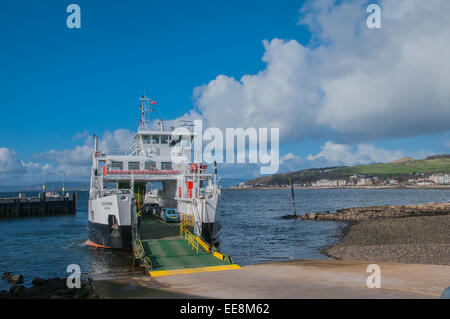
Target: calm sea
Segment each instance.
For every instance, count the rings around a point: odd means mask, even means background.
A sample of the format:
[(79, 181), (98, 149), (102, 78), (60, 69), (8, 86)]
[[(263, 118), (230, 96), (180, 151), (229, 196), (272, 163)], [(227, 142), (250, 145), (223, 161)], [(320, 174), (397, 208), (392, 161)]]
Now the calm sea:
[[(320, 249), (333, 243), (343, 225), (337, 222), (318, 222), (291, 220), (282, 220), (281, 216), (291, 213), (292, 209), (290, 190), (251, 190), (245, 191), (223, 191), (220, 207), (222, 221), (221, 250), (225, 253), (231, 255), (236, 263), (243, 265), (274, 261), (297, 259), (323, 259), (328, 258), (320, 253)], [(78, 210), (76, 216), (29, 218), (10, 220), (0, 220), (0, 272), (21, 273), (24, 277), (28, 286), (35, 275), (45, 278), (67, 276), (66, 269), (69, 264), (78, 264), (84, 273), (88, 274), (133, 272), (131, 257), (128, 252), (123, 252), (94, 249), (86, 246), (87, 234), (87, 192), (80, 192), (78, 198)], [(450, 190), (390, 189), (325, 189), (321, 190), (295, 190), (297, 212), (302, 213), (327, 210), (332, 211), (345, 207), (380, 205), (396, 205), (450, 201)], [(10, 285), (0, 280), (0, 289), (7, 289)], [(8, 193), (0, 193), (0, 197), (6, 197)]]

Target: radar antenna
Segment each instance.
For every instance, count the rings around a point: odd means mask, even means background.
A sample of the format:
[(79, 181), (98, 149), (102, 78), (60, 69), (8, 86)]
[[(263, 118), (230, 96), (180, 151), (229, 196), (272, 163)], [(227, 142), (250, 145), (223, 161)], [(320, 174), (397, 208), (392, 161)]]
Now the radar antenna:
[(146, 97), (145, 94), (139, 99), (141, 102), (140, 108), (141, 110), (141, 118), (139, 126), (139, 130), (142, 131), (146, 131), (150, 130), (150, 120), (149, 111), (153, 112), (154, 110), (149, 108), (150, 105), (156, 104), (156, 102), (150, 100), (150, 98)]

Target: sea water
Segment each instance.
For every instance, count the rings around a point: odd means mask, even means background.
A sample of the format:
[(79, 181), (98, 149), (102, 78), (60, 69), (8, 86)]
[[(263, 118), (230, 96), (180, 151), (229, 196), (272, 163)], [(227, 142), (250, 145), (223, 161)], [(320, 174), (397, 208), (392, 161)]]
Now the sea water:
[[(324, 259), (328, 257), (320, 253), (320, 249), (330, 245), (336, 241), (344, 223), (329, 221), (306, 221), (281, 219), (283, 215), (292, 213), (292, 204), (290, 190), (223, 190), (219, 208), (221, 215), (221, 251), (233, 257), (233, 261), (241, 265), (297, 259)], [(25, 278), (25, 285), (29, 286), (34, 276), (46, 278), (67, 276), (66, 270), (68, 265), (73, 264), (79, 265), (83, 274), (121, 274), (135, 271), (132, 265), (132, 258), (128, 252), (92, 248), (86, 245), (87, 233), (88, 192), (78, 192), (77, 215), (63, 216), (34, 217), (6, 220), (0, 220), (0, 274), (7, 272), (22, 274)], [(338, 209), (359, 206), (386, 205), (399, 205), (450, 201), (450, 190), (440, 189), (304, 189), (295, 191), (296, 205), (299, 214), (315, 211), (334, 211)], [(8, 289), (10, 284), (0, 280), (0, 289)], [(9, 195), (0, 193), (0, 198)]]

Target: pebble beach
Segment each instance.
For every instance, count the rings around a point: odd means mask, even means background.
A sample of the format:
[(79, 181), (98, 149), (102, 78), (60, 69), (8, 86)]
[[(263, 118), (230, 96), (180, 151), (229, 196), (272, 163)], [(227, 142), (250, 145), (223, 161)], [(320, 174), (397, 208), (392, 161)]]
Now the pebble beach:
[(337, 259), (348, 260), (356, 260), (374, 262), (388, 262), (418, 264), (450, 265), (450, 214), (440, 216), (427, 216), (396, 218), (384, 218), (363, 220), (349, 223), (343, 232), (339, 243), (324, 250), (325, 254)]

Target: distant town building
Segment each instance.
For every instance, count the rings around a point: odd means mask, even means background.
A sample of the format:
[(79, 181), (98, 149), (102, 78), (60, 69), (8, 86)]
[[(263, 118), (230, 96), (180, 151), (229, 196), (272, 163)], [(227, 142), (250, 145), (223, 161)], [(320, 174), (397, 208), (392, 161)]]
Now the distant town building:
[(450, 174), (433, 174), (430, 178), (435, 184), (442, 185), (446, 185), (450, 184)]
[(372, 185), (373, 183), (372, 179), (370, 178), (366, 178), (365, 176), (363, 177), (359, 177), (357, 183), (358, 186), (363, 186)]

